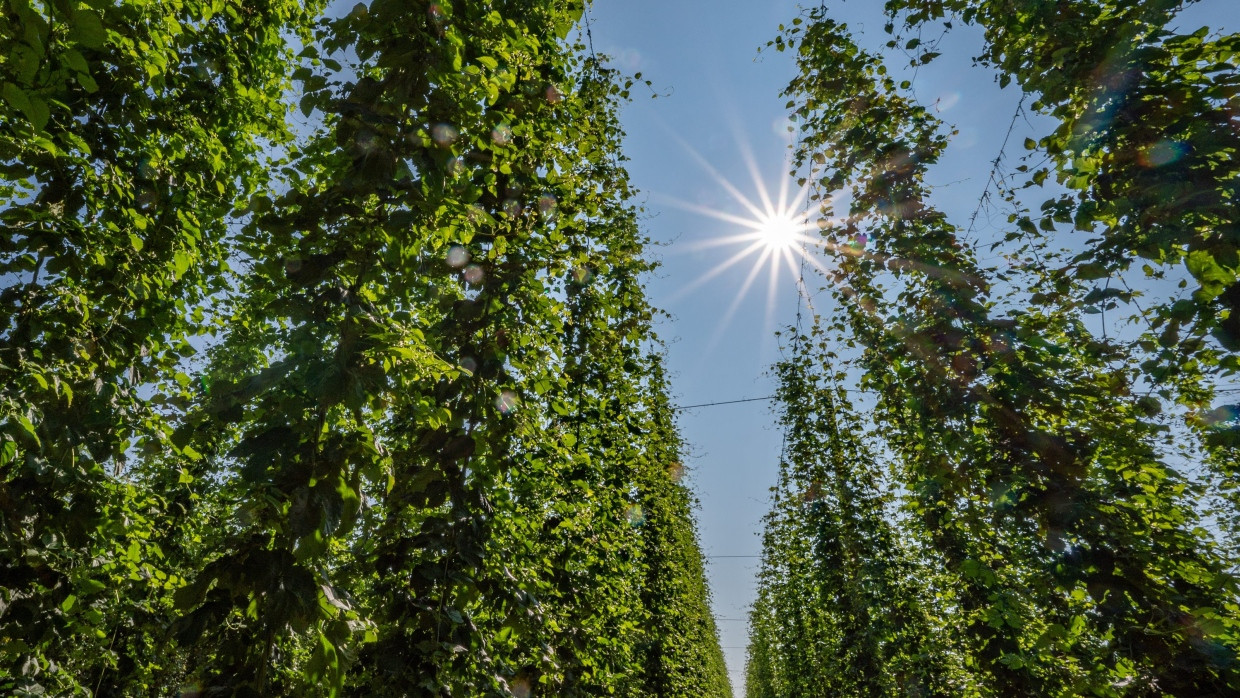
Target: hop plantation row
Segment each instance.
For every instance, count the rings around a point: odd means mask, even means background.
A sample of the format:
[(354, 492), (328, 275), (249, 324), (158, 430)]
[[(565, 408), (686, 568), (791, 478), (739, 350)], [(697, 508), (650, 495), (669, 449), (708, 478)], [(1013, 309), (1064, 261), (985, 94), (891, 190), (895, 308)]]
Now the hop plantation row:
[(580, 0), (377, 0), (332, 17), (321, 4), (274, 0), (10, 0), (0, 10), (0, 385), (0, 692), (5, 695), (730, 696), (680, 462), (680, 447), (641, 277), (649, 269), (619, 150), (618, 106), (632, 84), (571, 39), (584, 11)]
[[(0, 694), (20, 696), (732, 696), (708, 594), (665, 369), (642, 279), (652, 268), (624, 165), (618, 110), (635, 83), (593, 53), (581, 0), (375, 0), (344, 9), (318, 0), (6, 0), (0, 9)], [(794, 17), (770, 45), (796, 61), (786, 95), (797, 127), (796, 170), (822, 220), (820, 282), (830, 295), (783, 336), (776, 405), (785, 440), (751, 615), (745, 694), (751, 698), (843, 696), (1240, 696), (1240, 411), (1221, 390), (1240, 369), (1240, 35), (1176, 29), (1181, 0), (886, 0), (888, 52), (864, 50), (825, 2)], [(942, 212), (927, 179), (955, 134), (916, 98), (915, 76), (963, 29), (984, 39), (977, 62), (1022, 99), (1017, 110), (1049, 128), (993, 160), (983, 199), (1003, 222), (984, 231)]]
[[(995, 160), (991, 182), (1007, 227), (983, 242), (935, 208), (926, 176), (953, 135), (876, 54), (862, 49), (825, 4), (798, 17), (772, 45), (795, 54), (799, 72), (787, 90), (799, 127), (798, 166), (831, 224), (822, 234), (836, 261), (824, 278), (835, 304), (784, 338), (787, 356), (776, 368), (785, 445), (774, 506), (767, 518), (758, 596), (751, 617), (747, 696), (1240, 696), (1240, 508), (1236, 411), (1216, 389), (1240, 369), (1237, 197), (1240, 168), (1240, 35), (1171, 31), (1183, 2), (1120, 0), (890, 0), (889, 47), (910, 57), (910, 71), (931, 62), (960, 25), (975, 25), (986, 42), (977, 61), (1024, 95), (1022, 105), (1052, 123), (1046, 136), (1024, 142), (1027, 158)], [(870, 406), (862, 413), (849, 398), (857, 380)], [(997, 254), (1007, 258), (997, 267), (978, 260)]]

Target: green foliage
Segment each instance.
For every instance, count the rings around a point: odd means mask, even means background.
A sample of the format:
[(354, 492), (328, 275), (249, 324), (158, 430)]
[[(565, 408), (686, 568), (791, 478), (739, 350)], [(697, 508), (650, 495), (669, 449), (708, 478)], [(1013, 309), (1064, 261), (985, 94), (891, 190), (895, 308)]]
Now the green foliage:
[[(11, 3), (0, 27), (10, 53), (0, 58), (4, 324), (0, 326), (0, 371), (10, 387), (0, 407), (0, 690), (13, 694), (114, 695), (730, 695), (693, 530), (689, 494), (668, 475), (680, 452), (639, 275), (649, 270), (619, 155), (618, 103), (629, 83), (566, 38), (585, 8), (578, 2), (407, 3), (379, 0), (332, 19), (298, 3)], [(292, 101), (310, 121), (294, 138), (286, 122)]]
[[(1037, 224), (1016, 199), (1010, 234), (1036, 262), (1002, 275), (983, 268), (954, 226), (931, 205), (924, 175), (948, 143), (941, 125), (821, 7), (789, 29), (777, 45), (797, 51), (800, 72), (788, 89), (802, 131), (797, 154), (827, 218), (835, 200), (848, 201), (848, 211), (823, 232), (828, 248), (840, 252), (829, 280), (842, 307), (829, 326), (856, 354), (850, 365), (876, 400), (869, 450), (890, 455), (889, 476), (900, 495), (899, 512), (885, 515), (919, 565), (941, 571), (923, 588), (904, 588), (898, 605), (925, 608), (932, 626), (953, 628), (958, 642), (943, 648), (942, 683), (922, 689), (958, 695), (1226, 695), (1240, 690), (1240, 604), (1234, 557), (1205, 526), (1235, 519), (1230, 427), (1190, 411), (1189, 425), (1173, 425), (1160, 398), (1137, 393), (1142, 382), (1169, 385), (1159, 397), (1179, 399), (1195, 411), (1211, 394), (1203, 384), (1210, 371), (1231, 369), (1226, 294), (1237, 282), (1228, 253), (1234, 168), (1234, 37), (1174, 36), (1162, 28), (1180, 3), (1082, 2), (890, 2), (888, 10), (910, 30), (943, 19), (979, 23), (986, 31), (984, 61), (996, 67), (1000, 84), (1016, 83), (1060, 124), (1052, 136), (1025, 145), (1050, 155), (1051, 168), (1030, 174), (1035, 187), (1052, 174), (1074, 194), (1048, 201)], [(789, 680), (815, 670), (809, 659), (781, 657), (787, 628), (797, 627), (783, 598), (823, 598), (821, 581), (804, 570), (835, 558), (784, 533), (787, 503), (780, 499), (768, 531), (768, 571), (751, 647), (750, 696), (816, 695)], [(1158, 264), (1183, 263), (1201, 286), (1191, 300), (1157, 302), (1148, 319), (1163, 335), (1127, 347), (1094, 335), (1083, 320), (1091, 308), (1132, 297), (1093, 283), (1128, 268), (1138, 256)], [(855, 605), (874, 616), (893, 604), (875, 601), (843, 574), (829, 577), (825, 602), (799, 607), (820, 629), (855, 617)], [(1058, 222), (1098, 235), (1062, 270), (1042, 264)], [(1172, 468), (1167, 447), (1180, 438), (1218, 476), (1209, 490), (1187, 475), (1201, 467)], [(803, 421), (839, 412), (839, 403), (799, 407), (804, 389), (785, 405), (791, 445)], [(791, 489), (822, 456), (793, 448), (783, 481)], [(832, 694), (897, 695), (897, 689), (871, 678), (858, 688), (840, 684)], [(840, 450), (839, 427), (816, 427), (829, 453)], [(854, 537), (873, 527), (854, 517), (845, 527)], [(1197, 504), (1203, 496), (1222, 503), (1213, 513)], [(882, 652), (850, 665), (860, 672)], [(863, 234), (871, 243), (863, 250), (851, 243)], [(811, 365), (830, 365), (831, 356), (815, 356)], [(1221, 344), (1200, 341), (1211, 331)]]
[(7, 693), (103, 691), (114, 685), (150, 685), (150, 653), (129, 654), (128, 643), (161, 642), (150, 618), (176, 580), (161, 565), (166, 490), (135, 484), (143, 459), (170, 456), (182, 446), (170, 441), (170, 424), (157, 401), (148, 400), (151, 383), (173, 375), (203, 328), (193, 321), (194, 309), (223, 285), (225, 214), (266, 179), (258, 160), (261, 144), (285, 139), (282, 109), (285, 42), (281, 34), (302, 11), (300, 3), (128, 2), (118, 3), (10, 2), (0, 19), (4, 50), (0, 63), (1, 276), (0, 375), (8, 387), (0, 401), (0, 442), (5, 443), (0, 470), (0, 689)]
[[(1050, 157), (1056, 180), (1071, 192), (1061, 207), (1048, 200), (1041, 209), (1089, 238), (1086, 247), (1061, 274), (1083, 281), (1119, 274), (1134, 265), (1148, 263), (1148, 276), (1158, 276), (1154, 268), (1182, 263), (1200, 287), (1183, 305), (1156, 298), (1149, 310), (1154, 327), (1184, 336), (1177, 346), (1165, 348), (1152, 358), (1169, 374), (1196, 359), (1231, 373), (1236, 367), (1239, 287), (1236, 283), (1238, 234), (1234, 213), (1240, 136), (1237, 107), (1240, 102), (1240, 35), (1212, 35), (1208, 28), (1178, 35), (1168, 28), (1183, 3), (1166, 1), (1094, 0), (1059, 4), (921, 0), (895, 0), (886, 5), (909, 29), (949, 14), (985, 27), (987, 44), (981, 60), (997, 69), (1001, 84), (1014, 83), (1034, 100), (1033, 107), (1055, 119), (1057, 127), (1034, 146)], [(1221, 346), (1201, 341), (1211, 334)]]
[(907, 546), (889, 519), (891, 498), (883, 492), (883, 475), (860, 430), (860, 421), (839, 384), (843, 376), (819, 361), (833, 358), (823, 330), (816, 324), (809, 335), (794, 334), (790, 356), (776, 366), (781, 422), (785, 430), (784, 452), (773, 511), (767, 516), (758, 598), (751, 616), (751, 652), (747, 681), (749, 696), (788, 696), (959, 695), (965, 680), (949, 635), (950, 623), (935, 620), (949, 615), (947, 599), (929, 597), (935, 579)]

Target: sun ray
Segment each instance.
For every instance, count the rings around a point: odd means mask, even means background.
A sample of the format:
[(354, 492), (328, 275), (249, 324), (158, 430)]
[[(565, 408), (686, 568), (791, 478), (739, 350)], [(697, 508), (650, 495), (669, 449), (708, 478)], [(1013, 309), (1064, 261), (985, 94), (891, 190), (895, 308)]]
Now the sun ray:
[(814, 302), (814, 297), (810, 292), (804, 278), (800, 278), (798, 281), (798, 292), (805, 303), (811, 317), (817, 315), (817, 311)]
[(760, 218), (764, 213), (733, 184), (728, 180), (712, 165), (686, 141), (678, 135), (671, 134), (718, 184), (724, 188), (740, 204), (756, 218)]
[(724, 222), (751, 227), (755, 226), (755, 219), (727, 213), (715, 209), (673, 198), (661, 196), (656, 194), (652, 198), (658, 199), (678, 208), (702, 215), (714, 218)]
[(790, 207), (788, 204), (788, 190), (790, 181), (790, 177), (786, 176), (780, 179), (779, 202), (779, 206), (778, 210), (782, 212), (791, 212), (796, 210), (795, 207)]
[[(784, 258), (788, 265), (792, 278), (801, 279), (801, 271), (798, 267), (795, 258), (799, 256), (803, 257), (808, 255), (808, 250), (803, 247), (799, 254), (795, 253), (790, 249), (784, 250)], [(803, 283), (799, 279), (798, 283)]]
[(766, 248), (762, 252), (757, 261), (753, 266), (720, 322), (708, 345), (708, 350), (713, 350), (718, 344), (748, 291), (752, 286), (765, 265), (766, 259), (775, 253), (774, 249)]
[[(798, 296), (808, 296), (803, 273), (808, 263), (829, 276), (831, 272), (818, 255), (836, 252), (858, 253), (858, 248), (830, 243), (821, 233), (824, 226), (811, 209), (816, 208), (825, 215), (834, 200), (825, 202), (821, 207), (811, 207), (809, 203), (812, 187), (808, 183), (796, 184), (791, 176), (780, 177), (777, 187), (772, 187), (762, 176), (751, 148), (739, 131), (734, 129), (740, 155), (753, 184), (749, 197), (683, 139), (672, 133), (673, 137), (734, 202), (739, 214), (681, 200), (659, 197), (675, 207), (724, 223), (733, 228), (707, 239), (677, 245), (678, 250), (693, 251), (734, 245), (739, 249), (724, 261), (708, 269), (703, 275), (677, 290), (666, 301), (674, 302), (747, 260), (752, 265), (729, 304), (708, 344), (708, 350), (713, 349), (730, 326), (746, 296), (764, 273), (768, 278), (765, 307), (767, 324), (773, 323), (778, 289), (786, 266), (796, 284)], [(787, 171), (793, 165), (785, 159), (783, 163)]]
[(806, 204), (811, 190), (807, 183), (805, 186), (800, 187), (793, 201), (788, 204), (787, 210), (801, 210)]
[[(766, 314), (767, 318), (773, 317), (775, 313), (776, 291), (783, 259), (786, 254), (790, 254), (788, 247), (783, 249), (775, 250), (770, 259), (770, 268), (766, 308)], [(794, 273), (793, 278), (796, 278)]]
[[(790, 175), (780, 178), (778, 189), (773, 191), (762, 178), (749, 145), (737, 132), (737, 142), (759, 203), (747, 196), (689, 144), (674, 133), (670, 134), (743, 210), (740, 215), (688, 202), (661, 197), (676, 207), (737, 227), (733, 231), (691, 244), (687, 248), (696, 250), (731, 245), (740, 246), (739, 250), (695, 280), (673, 293), (667, 302), (673, 302), (746, 260), (754, 261), (707, 344), (706, 351), (713, 351), (725, 334), (742, 303), (761, 274), (767, 273), (768, 284), (763, 325), (767, 331), (774, 326), (777, 292), (785, 265), (796, 283), (799, 304), (803, 300), (813, 313), (814, 304), (804, 272), (809, 265), (829, 282), (835, 280), (835, 273), (823, 257), (846, 256), (867, 259), (894, 269), (901, 268), (915, 269), (934, 276), (959, 279), (971, 284), (977, 281), (959, 270), (910, 259), (895, 258), (867, 250), (865, 238), (850, 242), (834, 241), (827, 228), (844, 220), (832, 215), (838, 195), (816, 203), (818, 218), (810, 209), (811, 186), (807, 183), (794, 189)], [(856, 291), (846, 286), (835, 289), (842, 300), (858, 301)], [(864, 312), (874, 315), (873, 309), (862, 306)], [(910, 346), (910, 351), (916, 353), (923, 348)]]
[(805, 256), (804, 259), (810, 264), (825, 275), (829, 275), (833, 273), (830, 269), (827, 268), (823, 263), (813, 256)]
[(756, 242), (736, 253), (722, 264), (716, 267), (689, 284), (674, 292), (668, 297), (667, 302), (673, 302), (701, 286), (730, 268), (740, 263), (754, 251), (766, 246), (763, 240), (757, 240)]
[[(772, 258), (772, 263), (767, 296), (766, 311), (763, 322), (763, 337), (774, 337), (776, 311), (776, 291), (779, 279), (779, 259)], [(789, 250), (782, 250), (786, 253)]]
[(718, 247), (734, 245), (739, 243), (752, 242), (761, 238), (761, 234), (757, 232), (751, 232), (720, 237), (707, 240), (696, 241), (683, 244), (678, 251), (688, 253)]
[(737, 138), (742, 157), (760, 198), (762, 204), (768, 214), (773, 213), (776, 209), (761, 175), (751, 148), (748, 143), (740, 135), (734, 127), (734, 132)]

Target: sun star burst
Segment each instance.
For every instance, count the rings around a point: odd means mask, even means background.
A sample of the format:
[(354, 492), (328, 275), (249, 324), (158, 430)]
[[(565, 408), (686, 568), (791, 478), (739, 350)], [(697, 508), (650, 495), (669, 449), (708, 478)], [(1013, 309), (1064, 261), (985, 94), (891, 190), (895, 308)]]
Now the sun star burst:
[(823, 224), (806, 209), (810, 191), (808, 185), (792, 191), (789, 176), (784, 176), (774, 197), (765, 184), (751, 152), (742, 139), (738, 140), (757, 200), (745, 194), (688, 144), (681, 140), (681, 144), (741, 209), (741, 213), (732, 213), (675, 199), (666, 199), (671, 205), (726, 223), (729, 229), (707, 240), (688, 244), (685, 249), (724, 247), (738, 248), (734, 253), (674, 293), (668, 301), (675, 301), (747, 260), (752, 260), (752, 265), (719, 323), (712, 345), (720, 338), (751, 288), (765, 270), (768, 275), (766, 318), (769, 324), (774, 317), (776, 294), (783, 269), (787, 268), (793, 280), (798, 280), (798, 292), (804, 294), (801, 266), (806, 264), (827, 271), (814, 252), (825, 244), (818, 232)]

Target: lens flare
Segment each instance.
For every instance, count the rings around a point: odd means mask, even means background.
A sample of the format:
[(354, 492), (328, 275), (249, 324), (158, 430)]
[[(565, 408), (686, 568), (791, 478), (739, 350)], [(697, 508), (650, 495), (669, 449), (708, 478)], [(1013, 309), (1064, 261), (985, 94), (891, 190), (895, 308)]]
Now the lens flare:
[[(686, 250), (728, 246), (740, 249), (671, 295), (667, 302), (674, 302), (747, 260), (752, 260), (752, 266), (722, 318), (711, 342), (712, 346), (719, 341), (749, 291), (765, 272), (768, 277), (766, 316), (769, 322), (775, 312), (775, 297), (782, 271), (786, 268), (794, 281), (800, 278), (802, 265), (807, 264), (821, 270), (826, 269), (815, 253), (825, 245), (819, 230), (830, 225), (808, 210), (820, 207), (807, 205), (810, 194), (808, 183), (793, 192), (790, 177), (783, 177), (778, 190), (773, 192), (767, 188), (752, 153), (739, 133), (737, 141), (752, 181), (755, 198), (748, 195), (726, 178), (688, 143), (677, 137), (682, 146), (742, 210), (737, 214), (675, 199), (665, 199), (670, 205), (723, 222), (732, 230), (698, 243), (687, 245)], [(784, 171), (792, 170), (792, 163), (784, 161)]]

